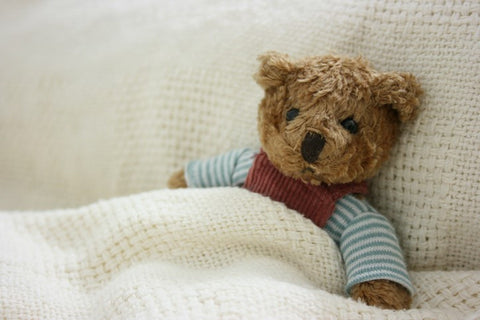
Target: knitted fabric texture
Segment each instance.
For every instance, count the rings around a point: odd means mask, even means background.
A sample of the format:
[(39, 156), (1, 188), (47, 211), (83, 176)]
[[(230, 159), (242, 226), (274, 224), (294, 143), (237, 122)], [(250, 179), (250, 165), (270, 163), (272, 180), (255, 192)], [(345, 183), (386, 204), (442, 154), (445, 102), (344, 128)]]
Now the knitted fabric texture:
[(411, 273), (417, 292), (412, 310), (395, 311), (373, 308), (343, 297), (346, 278), (337, 247), (327, 234), (297, 213), (276, 202), (241, 188), (212, 188), (208, 189), (163, 190), (110, 200), (75, 209), (40, 212), (0, 212), (0, 318), (11, 319), (282, 319), (438, 319), (462, 319), (480, 307), (480, 273), (472, 271), (459, 272), (419, 271)]
[(276, 201), (282, 202), (289, 208), (296, 210), (312, 221), (318, 226), (323, 228), (333, 212), (337, 200), (350, 193), (359, 194), (367, 194), (367, 187), (366, 183), (357, 183), (334, 185), (329, 186), (321, 185), (317, 186), (306, 184), (299, 180), (288, 177), (284, 175), (276, 168), (270, 162), (265, 152), (261, 151), (256, 157), (252, 167), (249, 171), (244, 186), (248, 190), (267, 196)]

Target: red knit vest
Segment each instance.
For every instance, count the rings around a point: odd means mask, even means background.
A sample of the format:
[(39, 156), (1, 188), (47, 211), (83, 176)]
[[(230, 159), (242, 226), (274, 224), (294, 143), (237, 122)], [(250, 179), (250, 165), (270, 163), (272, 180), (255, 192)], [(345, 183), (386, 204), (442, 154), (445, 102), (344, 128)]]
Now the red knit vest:
[(261, 152), (257, 155), (251, 168), (248, 173), (244, 186), (248, 190), (267, 196), (276, 201), (282, 202), (289, 208), (297, 211), (314, 222), (318, 227), (324, 227), (327, 221), (333, 213), (336, 201), (348, 194), (367, 194), (367, 187), (366, 182), (329, 185), (322, 184), (317, 186), (305, 183), (300, 180), (285, 176), (277, 169), (272, 164), (265, 153), (262, 149)]

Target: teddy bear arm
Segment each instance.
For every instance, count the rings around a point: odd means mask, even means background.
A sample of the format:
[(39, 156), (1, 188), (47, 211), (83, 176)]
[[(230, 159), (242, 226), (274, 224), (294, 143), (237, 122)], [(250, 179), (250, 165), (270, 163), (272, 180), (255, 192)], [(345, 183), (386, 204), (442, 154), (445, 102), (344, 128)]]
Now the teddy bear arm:
[[(338, 201), (333, 214), (327, 222), (325, 229), (339, 247), (344, 260), (347, 276), (346, 292), (354, 298), (376, 306), (396, 309), (408, 308), (414, 289), (409, 277), (406, 265), (394, 228), (386, 218), (378, 213), (367, 201), (359, 199), (352, 195), (348, 195)], [(390, 307), (386, 301), (392, 301)]]
[(204, 188), (215, 187), (240, 186), (244, 183), (249, 170), (253, 163), (254, 158), (256, 154), (254, 150), (247, 148), (238, 149), (213, 157), (207, 159), (193, 160), (187, 163), (183, 170), (177, 172), (172, 175), (168, 182), (168, 186), (173, 188), (184, 187)]

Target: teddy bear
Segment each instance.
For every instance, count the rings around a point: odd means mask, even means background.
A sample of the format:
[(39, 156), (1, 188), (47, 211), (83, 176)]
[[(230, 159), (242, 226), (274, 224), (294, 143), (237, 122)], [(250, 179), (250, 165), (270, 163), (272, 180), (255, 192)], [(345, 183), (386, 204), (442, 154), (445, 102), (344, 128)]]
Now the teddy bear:
[(365, 200), (368, 189), (366, 181), (373, 176), (387, 159), (399, 133), (402, 123), (415, 119), (422, 90), (415, 77), (409, 73), (376, 71), (365, 59), (331, 55), (308, 57), (295, 61), (287, 55), (275, 52), (267, 52), (259, 57), (260, 67), (254, 78), (265, 92), (258, 109), (258, 129), (261, 145), (259, 151), (249, 148), (239, 149), (208, 159), (189, 161), (183, 169), (173, 174), (168, 181), (169, 188), (194, 187), (238, 186), (282, 202), (288, 207), (295, 210), (326, 231), (338, 246), (345, 265), (347, 278), (346, 293), (357, 300), (376, 307), (392, 309), (405, 309), (410, 307), (414, 290), (397, 236), (389, 220), (379, 213)]

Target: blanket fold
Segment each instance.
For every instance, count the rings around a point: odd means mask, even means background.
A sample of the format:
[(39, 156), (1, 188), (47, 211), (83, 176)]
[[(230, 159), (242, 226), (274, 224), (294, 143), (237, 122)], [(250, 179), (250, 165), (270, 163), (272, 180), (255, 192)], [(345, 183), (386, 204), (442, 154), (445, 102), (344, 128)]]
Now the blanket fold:
[(120, 319), (141, 318), (279, 318), (290, 319), (295, 317), (332, 319), (343, 313), (346, 317), (361, 314), (364, 319), (387, 316), (393, 319), (413, 319), (417, 318), (454, 319), (472, 312), (480, 306), (475, 299), (479, 292), (480, 272), (412, 272), (418, 290), (413, 309), (397, 313), (366, 306), (343, 296), (345, 277), (343, 266), (337, 247), (325, 232), (297, 213), (267, 198), (236, 188), (163, 190), (99, 202), (82, 208), (39, 212), (4, 212), (0, 214), (0, 307), (2, 318)]

